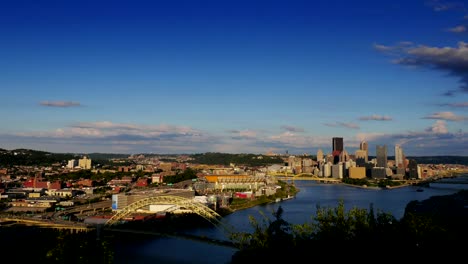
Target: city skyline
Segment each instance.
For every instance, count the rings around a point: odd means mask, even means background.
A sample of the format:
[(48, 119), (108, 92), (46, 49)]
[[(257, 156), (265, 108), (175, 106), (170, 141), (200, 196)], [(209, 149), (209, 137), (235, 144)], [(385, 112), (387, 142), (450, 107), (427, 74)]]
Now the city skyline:
[(0, 32), (4, 38), (0, 44), (2, 101), (0, 105), (0, 148), (9, 149), (25, 148), (60, 153), (158, 153), (167, 154), (216, 152), (231, 153), (266, 153), (315, 154), (320, 148), (326, 154), (332, 151), (332, 138), (343, 138), (345, 151), (353, 155), (363, 140), (369, 144), (368, 155), (376, 156), (376, 145), (401, 146), (407, 156), (457, 155), (468, 156), (467, 116), (468, 102), (468, 5), (459, 1), (338, 1), (282, 1), (140, 1), (13, 1), (2, 4), (0, 11)]

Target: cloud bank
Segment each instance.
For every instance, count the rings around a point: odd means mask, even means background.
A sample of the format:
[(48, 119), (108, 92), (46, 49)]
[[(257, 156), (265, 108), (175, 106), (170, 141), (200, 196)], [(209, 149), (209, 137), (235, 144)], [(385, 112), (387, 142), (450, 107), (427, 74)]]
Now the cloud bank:
[(61, 108), (72, 107), (80, 106), (82, 105), (78, 102), (68, 101), (43, 101), (39, 103), (41, 106), (54, 107), (63, 107)]
[[(235, 153), (256, 153), (260, 154), (270, 152), (279, 153), (302, 154), (306, 153), (315, 155), (319, 148), (326, 153), (331, 152), (332, 138), (339, 135), (320, 136), (302, 132), (284, 131), (284, 127), (280, 127), (275, 131), (267, 131), (251, 129), (241, 130), (234, 129), (220, 134), (196, 129), (190, 127), (164, 124), (154, 125), (148, 125), (121, 123), (115, 123), (107, 121), (100, 122), (83, 122), (50, 131), (40, 131), (4, 134), (0, 134), (0, 143), (2, 148), (11, 149), (23, 147), (52, 152), (89, 153), (93, 152), (122, 153), (148, 153), (171, 154), (183, 154), (212, 152)], [(371, 156), (375, 149), (376, 145), (387, 145), (392, 156), (391, 150), (395, 144), (399, 144), (403, 147), (406, 154), (410, 156), (445, 155), (468, 155), (468, 135), (461, 131), (451, 133), (446, 122), (451, 121), (449, 116), (437, 113), (428, 119), (434, 119), (443, 117), (448, 120), (438, 119), (430, 126), (421, 131), (412, 131), (393, 134), (362, 132), (358, 132), (353, 136), (344, 137), (345, 149), (352, 154), (359, 146), (360, 140), (366, 140), (369, 144)]]
[(369, 116), (364, 116), (359, 118), (359, 120), (366, 121), (372, 120), (379, 121), (391, 121), (392, 119), (391, 117), (387, 116), (376, 115), (373, 115)]
[(396, 58), (392, 61), (397, 64), (438, 70), (447, 73), (452, 76), (459, 78), (460, 85), (458, 89), (450, 89), (444, 92), (444, 95), (451, 96), (458, 92), (464, 93), (468, 93), (468, 44), (462, 41), (455, 47), (434, 47), (423, 45), (416, 45), (408, 43), (402, 43), (392, 46), (388, 46), (377, 44), (373, 45), (375, 49)]
[(435, 113), (433, 113), (433, 114), (422, 118), (425, 119), (436, 119), (452, 121), (462, 121), (467, 120), (467, 117), (462, 116), (458, 116), (451, 112), (439, 112)]

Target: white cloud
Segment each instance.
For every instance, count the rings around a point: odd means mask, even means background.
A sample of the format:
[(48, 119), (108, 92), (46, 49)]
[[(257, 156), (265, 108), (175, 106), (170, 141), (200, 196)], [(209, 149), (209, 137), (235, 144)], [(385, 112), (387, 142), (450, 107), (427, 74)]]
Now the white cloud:
[[(183, 126), (161, 125), (116, 124), (108, 122), (101, 122), (81, 123), (82, 127), (73, 126), (47, 131), (0, 135), (0, 144), (5, 148), (10, 147), (14, 148), (23, 147), (29, 148), (36, 147), (41, 150), (57, 152), (122, 152), (129, 153), (166, 153), (170, 154), (185, 153), (221, 152), (232, 153), (264, 153), (271, 151), (278, 153), (314, 153), (318, 148), (322, 149), (325, 153), (331, 150), (332, 136), (321, 136), (287, 131), (276, 134), (272, 134), (265, 131), (261, 133), (253, 129), (245, 130), (233, 130), (228, 134), (224, 133), (220, 135)], [(351, 154), (357, 148), (362, 140), (366, 140), (370, 146), (371, 153), (375, 145), (385, 145), (392, 146), (398, 143), (405, 147), (405, 153), (412, 155), (429, 155), (454, 153), (468, 155), (468, 137), (464, 132), (450, 133), (445, 120), (438, 120), (430, 127), (423, 131), (409, 132), (393, 134), (375, 133), (358, 133), (353, 137), (344, 137), (345, 147)], [(243, 136), (242, 140), (236, 139), (232, 135), (234, 131), (237, 136)]]
[(436, 119), (452, 121), (462, 121), (467, 119), (466, 117), (462, 116), (458, 116), (451, 112), (447, 112), (441, 112), (433, 113), (433, 114), (429, 116), (423, 117), (425, 119)]
[(439, 12), (451, 10), (458, 10), (465, 11), (465, 8), (463, 3), (458, 1), (447, 1), (433, 0), (429, 0), (431, 1), (427, 1), (426, 4), (427, 5), (433, 9), (434, 11)]
[(385, 52), (394, 50), (394, 48), (393, 47), (379, 44), (375, 44), (373, 45), (374, 49), (375, 49), (379, 51)]
[[(397, 57), (393, 62), (402, 65), (423, 67), (443, 71), (460, 78), (460, 92), (468, 93), (468, 44), (462, 41), (458, 43), (457, 47), (432, 47), (424, 45), (417, 45), (405, 46), (397, 45), (390, 48), (391, 52), (385, 52), (386, 54)], [(447, 95), (453, 95), (454, 91), (455, 90), (451, 89), (444, 93)]]
[(446, 126), (446, 122), (443, 120), (437, 120), (433, 125), (425, 130), (426, 132), (430, 132), (440, 134), (444, 134), (448, 133), (448, 130)]
[(358, 125), (354, 123), (338, 122), (334, 122), (336, 123), (324, 123), (325, 126), (334, 127), (343, 127), (353, 129), (358, 129), (360, 128), (359, 125)]
[(290, 126), (286, 125), (282, 125), (284, 126), (281, 126), (281, 128), (287, 131), (296, 132), (304, 132), (304, 129), (299, 127)]
[(464, 25), (460, 25), (452, 28), (446, 29), (449, 31), (455, 33), (462, 33), (466, 31), (466, 27)]
[(371, 120), (380, 121), (391, 121), (392, 119), (391, 117), (387, 116), (376, 115), (373, 115), (369, 116), (364, 116), (359, 118), (359, 120), (367, 121)]
[(385, 134), (383, 133), (379, 133), (376, 132), (372, 133), (360, 133), (356, 134), (356, 138), (360, 141), (366, 141), (371, 142), (369, 141), (374, 141), (379, 138), (385, 136)]
[(288, 147), (303, 148), (309, 148), (313, 146), (326, 146), (331, 144), (331, 137), (318, 136), (302, 135), (297, 135), (288, 131), (283, 133), (275, 135), (270, 136), (264, 139), (266, 144), (274, 144), (272, 143), (280, 144), (285, 147), (290, 146)]
[(43, 101), (39, 103), (41, 104), (39, 105), (50, 107), (63, 107), (61, 108), (72, 107), (80, 106), (82, 105), (78, 102), (68, 101)]
[(441, 106), (445, 106), (454, 107), (461, 108), (468, 107), (468, 102), (461, 102), (459, 103), (450, 103), (438, 104)]

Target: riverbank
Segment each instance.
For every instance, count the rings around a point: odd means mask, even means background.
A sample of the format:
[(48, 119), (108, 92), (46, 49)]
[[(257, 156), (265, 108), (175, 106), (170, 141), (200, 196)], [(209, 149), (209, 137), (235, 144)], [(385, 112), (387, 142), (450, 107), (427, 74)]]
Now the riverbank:
[(375, 186), (359, 185), (350, 184), (341, 182), (340, 184), (339, 182), (339, 184), (348, 186), (356, 188), (367, 189), (382, 190), (383, 188)]
[(288, 183), (283, 181), (278, 181), (278, 184), (280, 187), (274, 195), (266, 196), (265, 195), (248, 199), (244, 198), (234, 198), (229, 206), (225, 208), (220, 208), (216, 211), (221, 215), (224, 216), (235, 212), (241, 210), (246, 209), (260, 205), (278, 202), (279, 199), (280, 201), (294, 198), (300, 190), (293, 184)]

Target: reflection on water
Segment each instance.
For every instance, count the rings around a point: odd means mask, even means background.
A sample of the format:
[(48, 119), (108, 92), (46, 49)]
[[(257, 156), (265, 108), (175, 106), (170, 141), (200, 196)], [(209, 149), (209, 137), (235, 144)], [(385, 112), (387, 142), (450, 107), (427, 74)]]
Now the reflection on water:
[(435, 189), (441, 189), (454, 190), (458, 191), (459, 190), (468, 189), (468, 175), (464, 175), (466, 176), (460, 176), (460, 177), (444, 179), (439, 181), (434, 182), (429, 184), (429, 187)]
[[(423, 187), (423, 193), (416, 190), (421, 187), (409, 186), (388, 190), (366, 189), (338, 184), (325, 184), (306, 180), (302, 181), (298, 180), (294, 184), (301, 190), (295, 198), (277, 203), (258, 206), (236, 212), (221, 219), (224, 224), (234, 227), (236, 231), (251, 231), (252, 227), (249, 221), (249, 216), (253, 216), (259, 223), (266, 217), (271, 218), (273, 213), (280, 206), (284, 209), (283, 218), (290, 223), (298, 224), (309, 222), (315, 214), (317, 206), (326, 207), (336, 207), (342, 199), (347, 210), (354, 207), (369, 209), (372, 203), (375, 212), (379, 211), (390, 213), (399, 220), (403, 216), (406, 205), (412, 200), (424, 200), (434, 196), (452, 194), (462, 189), (468, 189), (468, 184), (431, 183), (429, 187)], [(235, 249), (182, 239), (168, 238), (155, 238), (129, 244), (122, 243), (116, 253), (116, 263), (146, 263), (150, 262), (167, 263), (228, 263)], [(226, 239), (226, 234), (218, 227), (194, 229), (189, 233), (220, 239)], [(447, 180), (468, 181), (467, 175)]]
[(130, 263), (134, 264), (139, 263), (178, 263), (185, 263), (189, 264), (200, 263), (211, 263), (215, 264), (222, 263), (228, 263), (232, 256), (236, 250), (231, 248), (225, 247), (182, 239), (168, 238), (156, 238), (154, 239), (146, 240), (130, 244), (120, 244), (116, 253), (115, 263), (120, 263), (125, 264)]

